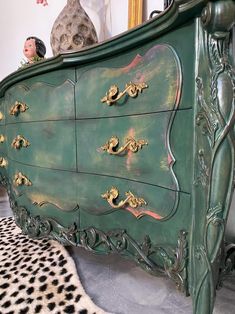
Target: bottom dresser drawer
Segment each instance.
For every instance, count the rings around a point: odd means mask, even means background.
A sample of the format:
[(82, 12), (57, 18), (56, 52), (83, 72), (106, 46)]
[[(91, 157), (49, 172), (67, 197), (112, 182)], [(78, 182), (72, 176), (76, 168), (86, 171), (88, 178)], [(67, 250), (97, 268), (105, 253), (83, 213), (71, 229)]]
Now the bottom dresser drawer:
[(121, 212), (124, 217), (129, 217), (135, 221), (146, 216), (151, 221), (166, 220), (170, 218), (177, 210), (180, 197), (180, 192), (170, 190), (156, 186), (128, 180), (112, 177), (47, 169), (25, 165), (15, 162), (10, 162), (8, 168), (8, 173), (13, 192), (19, 204), (34, 211), (34, 214), (40, 214), (52, 216), (63, 224), (64, 218), (68, 212), (75, 216), (79, 216), (81, 211), (97, 217), (111, 215)]

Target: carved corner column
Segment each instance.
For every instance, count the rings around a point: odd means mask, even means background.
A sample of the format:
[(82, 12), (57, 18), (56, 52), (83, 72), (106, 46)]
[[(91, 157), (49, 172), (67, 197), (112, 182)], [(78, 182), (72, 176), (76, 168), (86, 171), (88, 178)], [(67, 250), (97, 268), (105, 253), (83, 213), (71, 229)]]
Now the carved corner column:
[(213, 312), (215, 292), (218, 280), (225, 226), (230, 205), (233, 186), (234, 158), (234, 151), (235, 91), (235, 76), (230, 53), (231, 37), (231, 30), (234, 24), (235, 10), (235, 2), (231, 0), (209, 2), (203, 10), (197, 26), (197, 46), (195, 88), (196, 93), (195, 120), (195, 148), (194, 165), (195, 171), (193, 191), (194, 221), (194, 226), (197, 232), (193, 232), (193, 244), (191, 254), (192, 262), (192, 292), (194, 307), (194, 313), (201, 314), (209, 314)]

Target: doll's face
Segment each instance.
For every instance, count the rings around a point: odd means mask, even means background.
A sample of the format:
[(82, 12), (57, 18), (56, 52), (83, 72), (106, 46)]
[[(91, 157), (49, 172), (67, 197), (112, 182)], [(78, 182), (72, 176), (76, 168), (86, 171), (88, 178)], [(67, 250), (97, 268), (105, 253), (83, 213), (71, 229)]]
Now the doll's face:
[(33, 59), (33, 57), (37, 56), (36, 49), (35, 39), (29, 39), (25, 41), (23, 52), (25, 56), (28, 60), (29, 61)]

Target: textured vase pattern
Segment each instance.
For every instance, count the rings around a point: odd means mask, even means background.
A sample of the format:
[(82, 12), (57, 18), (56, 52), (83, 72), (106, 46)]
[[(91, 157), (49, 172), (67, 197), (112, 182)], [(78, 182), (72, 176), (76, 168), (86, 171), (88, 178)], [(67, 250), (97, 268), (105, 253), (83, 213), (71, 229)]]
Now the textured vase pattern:
[(69, 51), (77, 51), (86, 46), (91, 45), (98, 42), (96, 31), (94, 26), (92, 22), (87, 14), (80, 4), (80, 0), (68, 0), (66, 5), (61, 12), (55, 21), (51, 33), (51, 47), (54, 55)]

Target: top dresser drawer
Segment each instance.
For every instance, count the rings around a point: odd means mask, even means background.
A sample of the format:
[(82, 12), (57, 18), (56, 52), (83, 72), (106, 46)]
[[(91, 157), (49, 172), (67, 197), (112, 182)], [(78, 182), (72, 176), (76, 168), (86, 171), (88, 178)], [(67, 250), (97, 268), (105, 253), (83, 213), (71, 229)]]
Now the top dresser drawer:
[(11, 123), (27, 121), (59, 120), (62, 119), (73, 119), (75, 110), (74, 105), (74, 71), (70, 70), (62, 70), (58, 76), (58, 72), (53, 72), (43, 75), (37, 76), (28, 80), (23, 81), (15, 85), (6, 92), (5, 99), (5, 104), (6, 108), (5, 112), (6, 118), (6, 123)]
[[(123, 67), (117, 68), (106, 67), (106, 62), (102, 66), (89, 69), (81, 74), (78, 72), (78, 80), (75, 90), (77, 111), (76, 112), (77, 118), (84, 118), (118, 116), (156, 112), (173, 110), (177, 107), (180, 99), (181, 89), (181, 66), (176, 54), (170, 46), (162, 44), (154, 46), (146, 52), (144, 56), (139, 55), (138, 53), (134, 55), (133, 61)], [(135, 86), (128, 85), (131, 81)], [(118, 63), (115, 58), (113, 64)], [(124, 59), (123, 55), (118, 60)]]

